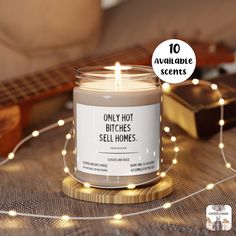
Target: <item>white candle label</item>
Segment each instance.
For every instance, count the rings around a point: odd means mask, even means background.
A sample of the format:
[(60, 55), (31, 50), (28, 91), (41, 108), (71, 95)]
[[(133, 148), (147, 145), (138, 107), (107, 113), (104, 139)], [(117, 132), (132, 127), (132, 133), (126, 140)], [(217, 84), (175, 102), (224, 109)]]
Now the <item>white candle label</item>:
[(76, 130), (77, 142), (76, 146), (77, 150), (77, 167), (80, 171), (97, 175), (120, 176), (127, 176), (144, 174), (153, 172), (159, 169), (159, 148), (160, 142), (159, 138), (160, 128), (160, 104), (155, 104), (142, 106), (126, 107), (115, 107), (93, 106), (80, 104), (76, 103)]

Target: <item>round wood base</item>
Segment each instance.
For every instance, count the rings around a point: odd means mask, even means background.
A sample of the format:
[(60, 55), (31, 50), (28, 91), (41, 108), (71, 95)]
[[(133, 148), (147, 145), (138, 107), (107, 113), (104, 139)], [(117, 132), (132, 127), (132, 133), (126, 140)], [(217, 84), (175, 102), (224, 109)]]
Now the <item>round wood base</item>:
[(134, 189), (128, 190), (130, 189), (99, 189), (91, 187), (85, 187), (80, 183), (75, 180), (69, 176), (64, 179), (62, 185), (62, 189), (63, 193), (72, 198), (85, 201), (98, 203), (119, 204), (129, 204), (142, 203), (151, 201), (163, 198), (170, 194), (173, 190), (172, 179), (168, 176), (161, 178), (159, 182), (153, 185), (141, 187), (138, 187)]

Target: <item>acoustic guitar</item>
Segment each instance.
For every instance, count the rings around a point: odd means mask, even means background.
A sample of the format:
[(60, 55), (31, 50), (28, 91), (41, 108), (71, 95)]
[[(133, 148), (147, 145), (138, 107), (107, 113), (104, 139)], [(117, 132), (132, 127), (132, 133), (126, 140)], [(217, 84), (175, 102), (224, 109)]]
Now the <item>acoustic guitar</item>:
[[(154, 40), (142, 45), (137, 45), (133, 47), (119, 51), (111, 52), (101, 55), (94, 55), (66, 63), (46, 70), (0, 82), (0, 155), (7, 155), (21, 138), (23, 129), (28, 124), (30, 112), (34, 104), (40, 101), (56, 95), (68, 92), (73, 89), (75, 80), (75, 70), (82, 66), (97, 65), (104, 65), (113, 64), (117, 61), (124, 64), (150, 65), (152, 53), (154, 49), (161, 41), (159, 40)], [(232, 51), (226, 46), (222, 44), (217, 44), (195, 41), (187, 41), (193, 48), (196, 54), (198, 66), (215, 66), (221, 63), (231, 62), (234, 61), (234, 56)]]

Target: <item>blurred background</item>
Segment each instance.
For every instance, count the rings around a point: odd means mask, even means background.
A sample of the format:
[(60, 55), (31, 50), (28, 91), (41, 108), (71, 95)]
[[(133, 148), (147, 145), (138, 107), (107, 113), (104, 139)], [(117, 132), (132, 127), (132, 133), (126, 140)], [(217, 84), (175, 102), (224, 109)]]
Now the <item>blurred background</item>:
[(222, 41), (234, 48), (236, 47), (236, 32), (235, 28), (236, 20), (235, 12), (236, 4), (234, 0), (223, 1), (219, 0), (210, 0), (206, 1), (202, 0), (195, 1), (183, 0), (144, 0), (72, 0), (68, 1), (64, 0), (47, 0), (43, 1), (37, 0), (33, 1), (25, 0), (0, 0), (0, 80), (10, 79), (16, 76), (26, 74), (95, 53), (117, 48), (122, 48), (155, 38), (170, 38), (177, 35), (190, 39), (199, 40), (208, 40), (216, 42)]

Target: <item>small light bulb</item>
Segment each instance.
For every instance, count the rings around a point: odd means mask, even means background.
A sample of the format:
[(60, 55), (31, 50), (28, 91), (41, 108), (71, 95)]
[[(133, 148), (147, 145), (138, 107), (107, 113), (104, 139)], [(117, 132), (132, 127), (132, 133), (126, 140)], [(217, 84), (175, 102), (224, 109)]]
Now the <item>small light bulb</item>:
[(61, 152), (61, 153), (64, 157), (67, 153), (67, 152), (64, 148)]
[(222, 149), (224, 148), (224, 144), (223, 143), (219, 143), (219, 148)]
[(219, 104), (222, 105), (224, 105), (225, 102), (223, 98), (220, 98), (219, 100)]
[(160, 172), (157, 172), (156, 175), (159, 176), (160, 174)]
[(64, 120), (58, 120), (58, 122), (57, 122), (59, 126), (63, 126), (65, 124)]
[(133, 189), (137, 186), (134, 184), (128, 184), (127, 187), (129, 189)]
[(32, 136), (35, 137), (39, 136), (39, 131), (36, 130), (32, 132)]
[(67, 167), (65, 167), (64, 170), (65, 173), (69, 173), (69, 168)]
[(162, 178), (166, 176), (166, 173), (165, 172), (161, 172), (160, 176), (162, 177)]
[(229, 168), (231, 168), (231, 164), (230, 163), (226, 163), (226, 167)]
[(8, 154), (8, 159), (13, 159), (15, 155), (13, 152), (12, 152)]
[(166, 93), (170, 91), (170, 84), (165, 82), (165, 83), (162, 84), (162, 88), (165, 93), (166, 91)]
[(214, 184), (211, 183), (207, 185), (206, 188), (206, 189), (210, 190), (214, 188)]
[(192, 83), (195, 85), (199, 84), (199, 79), (196, 79), (196, 78), (192, 80)]
[(66, 135), (66, 139), (69, 140), (71, 139), (71, 134), (69, 133), (67, 134)]
[(8, 213), (8, 215), (13, 216), (13, 217), (17, 215), (16, 211), (12, 210), (11, 209)]
[(215, 84), (212, 84), (211, 86), (212, 90), (215, 90), (219, 87)]
[(60, 218), (64, 221), (67, 221), (71, 218), (67, 215), (64, 215)]
[(177, 159), (173, 159), (172, 162), (173, 164), (177, 164)]
[(170, 128), (166, 126), (165, 128), (164, 126), (164, 131), (168, 133), (169, 131), (170, 133)]
[(172, 136), (171, 139), (172, 142), (175, 142), (176, 141), (176, 137), (174, 136)]
[(86, 181), (83, 185), (85, 186), (83, 187), (89, 188), (91, 185), (87, 182)]
[(116, 220), (118, 220), (122, 219), (122, 215), (120, 214), (116, 214), (112, 217)]
[(225, 124), (225, 121), (221, 119), (219, 122), (219, 125), (222, 126)]
[(172, 204), (169, 202), (168, 202), (164, 204), (163, 207), (165, 209), (166, 209), (170, 208)]
[(175, 147), (174, 150), (175, 152), (179, 152), (179, 147)]

